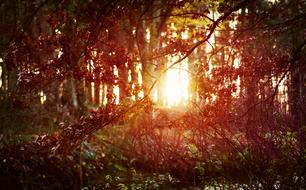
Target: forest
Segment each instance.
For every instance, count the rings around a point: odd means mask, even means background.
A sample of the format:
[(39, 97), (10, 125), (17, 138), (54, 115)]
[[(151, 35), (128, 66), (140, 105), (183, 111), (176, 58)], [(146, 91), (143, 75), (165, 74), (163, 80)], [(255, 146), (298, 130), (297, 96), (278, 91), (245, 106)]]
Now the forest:
[(70, 189), (89, 190), (104, 189), (133, 190), (147, 189), (224, 190), (306, 190), (306, 0), (58, 0), (0, 0), (0, 189)]

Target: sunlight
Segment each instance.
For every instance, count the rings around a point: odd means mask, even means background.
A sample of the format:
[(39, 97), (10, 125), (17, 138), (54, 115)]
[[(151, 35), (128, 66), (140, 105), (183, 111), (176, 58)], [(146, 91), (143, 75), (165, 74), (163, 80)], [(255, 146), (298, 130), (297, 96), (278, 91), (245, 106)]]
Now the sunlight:
[(102, 105), (104, 105), (104, 107), (107, 103), (107, 85), (103, 85), (103, 98)]
[(39, 92), (40, 100), (41, 104), (44, 104), (46, 100), (46, 96), (43, 91), (41, 91)]
[[(166, 72), (165, 89), (164, 87), (165, 99), (165, 105), (169, 108), (178, 106), (187, 105), (187, 103), (189, 99), (189, 92), (188, 88), (189, 84), (188, 67), (188, 60), (186, 59), (182, 61), (182, 62), (175, 65)], [(176, 61), (181, 57), (178, 56), (168, 57), (167, 67), (169, 67)]]
[[(206, 53), (208, 54), (212, 54), (214, 50), (213, 44), (215, 44), (215, 34), (216, 33), (212, 34), (208, 40), (208, 43), (206, 47)], [(209, 77), (210, 79), (211, 77), (213, 67), (213, 63), (212, 62), (211, 57), (209, 57), (208, 64), (209, 68), (208, 66), (208, 71), (207, 73)]]
[[(158, 87), (153, 90), (151, 97), (154, 102), (159, 102), (160, 105), (165, 107), (170, 108), (178, 107), (187, 105), (191, 96), (189, 90), (189, 68), (188, 64), (189, 62), (188, 58), (185, 59), (177, 63), (176, 62), (181, 59), (183, 55), (180, 53), (176, 54), (167, 56), (166, 66), (167, 70), (163, 79), (160, 84), (160, 90)], [(170, 37), (175, 38), (179, 37), (184, 40), (189, 39), (189, 30), (187, 29), (179, 33), (175, 30), (178, 30), (173, 22), (170, 27), (173, 30)], [(166, 47), (169, 42), (163, 42), (161, 47)], [(165, 33), (161, 34), (165, 36)], [(176, 63), (175, 65), (172, 64)]]
[[(115, 104), (119, 105), (117, 104), (119, 104), (119, 100), (120, 96), (119, 95), (120, 92), (119, 85), (117, 84), (113, 86), (113, 92), (115, 96)], [(119, 72), (117, 67), (118, 66), (114, 65), (114, 76), (118, 79), (115, 79), (115, 83), (119, 82), (118, 81), (119, 76)]]
[(99, 105), (103, 105), (103, 84), (100, 84), (99, 87)]
[(90, 101), (94, 102), (95, 100), (95, 86), (94, 82), (89, 83), (91, 84), (90, 88), (91, 86), (91, 96), (92, 100)]
[(278, 0), (268, 0), (268, 2), (273, 4), (278, 2)]

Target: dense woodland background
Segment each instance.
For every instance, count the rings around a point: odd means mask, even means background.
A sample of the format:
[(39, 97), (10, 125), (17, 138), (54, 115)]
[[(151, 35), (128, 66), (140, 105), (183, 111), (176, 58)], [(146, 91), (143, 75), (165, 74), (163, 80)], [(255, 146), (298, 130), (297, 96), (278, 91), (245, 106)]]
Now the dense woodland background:
[[(302, 0), (145, 0), (35, 0), (31, 1), (15, 0), (1, 0), (0, 6), (0, 187), (10, 189), (206, 189), (306, 189), (306, 2)], [(174, 88), (166, 84), (168, 73), (179, 69), (187, 79), (172, 84)], [(183, 86), (188, 83), (184, 92), (172, 91), (178, 86)], [(179, 97), (176, 102), (170, 100)]]

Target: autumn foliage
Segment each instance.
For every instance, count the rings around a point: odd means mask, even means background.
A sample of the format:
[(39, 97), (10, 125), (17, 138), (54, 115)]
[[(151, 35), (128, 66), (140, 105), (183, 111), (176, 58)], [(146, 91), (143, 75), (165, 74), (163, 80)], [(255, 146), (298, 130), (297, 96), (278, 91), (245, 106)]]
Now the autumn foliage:
[[(240, 189), (306, 189), (306, 151), (306, 113), (305, 20), (306, 5), (304, 1), (264, 0), (214, 1), (188, 0), (116, 1), (100, 0), (12, 1), (7, 0), (0, 2), (0, 187), (14, 189), (166, 189), (199, 188)], [(189, 84), (184, 90), (172, 92), (187, 93), (185, 100), (178, 100), (176, 104), (170, 105), (168, 100), (179, 96), (167, 93), (165, 87), (176, 89), (185, 84)], [(169, 87), (169, 71), (181, 82), (173, 80)], [(183, 81), (182, 72), (188, 77)]]

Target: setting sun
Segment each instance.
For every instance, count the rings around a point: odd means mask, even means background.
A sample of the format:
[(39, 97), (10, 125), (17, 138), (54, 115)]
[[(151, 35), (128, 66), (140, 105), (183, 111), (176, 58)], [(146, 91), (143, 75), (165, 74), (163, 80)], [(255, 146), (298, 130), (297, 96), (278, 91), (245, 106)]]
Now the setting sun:
[[(182, 62), (175, 65), (169, 69), (166, 73), (165, 82), (164, 93), (165, 101), (164, 99), (165, 104), (168, 108), (185, 105), (187, 104), (189, 97), (189, 92), (188, 87), (189, 83), (188, 68), (188, 60), (183, 60)], [(179, 59), (179, 55), (171, 57), (168, 57), (167, 67), (170, 67), (173, 63)]]

